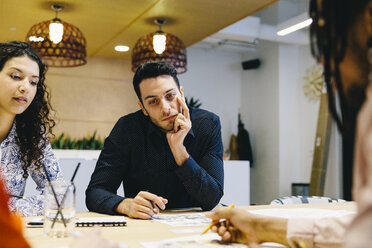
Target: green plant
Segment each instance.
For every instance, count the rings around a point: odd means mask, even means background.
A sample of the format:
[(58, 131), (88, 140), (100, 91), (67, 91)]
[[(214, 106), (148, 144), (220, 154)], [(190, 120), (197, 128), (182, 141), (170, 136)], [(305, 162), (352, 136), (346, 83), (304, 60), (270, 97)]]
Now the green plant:
[(92, 136), (90, 136), (84, 137), (80, 139), (73, 139), (63, 133), (61, 134), (51, 141), (52, 148), (55, 149), (62, 149), (91, 150), (103, 150), (104, 140), (99, 137), (96, 137), (96, 132), (95, 130)]
[(198, 108), (203, 104), (197, 99), (195, 99), (192, 97), (188, 99), (189, 98), (185, 97), (185, 100), (188, 107)]

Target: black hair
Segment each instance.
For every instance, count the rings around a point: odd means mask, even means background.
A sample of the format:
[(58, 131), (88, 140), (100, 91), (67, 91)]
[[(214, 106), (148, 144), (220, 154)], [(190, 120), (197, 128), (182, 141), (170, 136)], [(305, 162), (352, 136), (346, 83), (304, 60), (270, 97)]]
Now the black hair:
[(172, 77), (176, 83), (177, 87), (180, 88), (179, 80), (178, 80), (177, 76), (177, 72), (175, 68), (170, 64), (164, 61), (148, 61), (139, 66), (136, 71), (133, 80), (133, 86), (138, 98), (142, 103), (140, 88), (139, 90), (139, 85), (144, 79), (153, 78), (163, 75), (168, 75)]
[(49, 117), (49, 114), (52, 109), (50, 102), (50, 95), (46, 89), (45, 80), (45, 75), (47, 70), (46, 66), (33, 48), (28, 43), (15, 41), (13, 41), (6, 43), (0, 43), (0, 72), (8, 60), (17, 57), (27, 56), (38, 64), (39, 72), (39, 82), (38, 80), (36, 95), (28, 108), (22, 114), (17, 114), (15, 118), (16, 122), (16, 141), (20, 151), (21, 160), (23, 164), (24, 178), (28, 177), (27, 169), (33, 164), (38, 168), (41, 168), (43, 159), (44, 159), (43, 150), (45, 146), (49, 141), (47, 135), (53, 136), (52, 129), (55, 125), (54, 120)]
[[(310, 29), (311, 51), (313, 55), (318, 61), (324, 60), (324, 77), (327, 88), (329, 103), (329, 109), (337, 124), (338, 128), (342, 134), (347, 134), (350, 130), (353, 121), (349, 111), (351, 107), (347, 99), (341, 79), (339, 66), (345, 55), (348, 40), (348, 36), (356, 21), (357, 17), (361, 16), (367, 4), (371, 0), (322, 0), (320, 6), (317, 0), (311, 0), (310, 5), (310, 15), (313, 20)], [(332, 82), (334, 82), (338, 92), (341, 114), (341, 116), (337, 113), (336, 102), (334, 93), (332, 89)]]

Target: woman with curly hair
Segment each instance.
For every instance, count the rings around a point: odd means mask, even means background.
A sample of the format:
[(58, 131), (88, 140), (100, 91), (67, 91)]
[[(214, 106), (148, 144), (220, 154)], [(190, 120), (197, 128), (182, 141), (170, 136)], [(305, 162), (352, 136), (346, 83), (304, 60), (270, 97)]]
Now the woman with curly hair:
[(44, 166), (51, 180), (63, 179), (56, 159), (52, 151), (51, 146), (48, 140), (48, 134), (53, 135), (51, 131), (55, 123), (49, 116), (51, 108), (49, 101), (49, 95), (46, 90), (45, 79), (46, 67), (33, 49), (27, 43), (14, 41), (7, 43), (0, 43), (0, 151), (1, 173), (7, 191), (10, 197), (9, 204), (10, 209), (24, 216), (39, 215), (43, 215), (43, 196), (39, 195), (28, 197), (23, 197), (27, 179), (30, 174), (37, 185), (37, 189), (42, 192), (47, 182), (43, 167)]

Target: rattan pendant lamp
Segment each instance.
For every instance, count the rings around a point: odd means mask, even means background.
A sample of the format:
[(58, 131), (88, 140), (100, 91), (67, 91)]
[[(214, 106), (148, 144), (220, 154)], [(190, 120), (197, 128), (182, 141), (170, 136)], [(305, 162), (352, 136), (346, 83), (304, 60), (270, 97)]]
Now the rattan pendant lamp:
[(56, 18), (36, 24), (32, 26), (26, 36), (26, 42), (29, 42), (34, 49), (42, 56), (42, 60), (50, 67), (73, 67), (86, 64), (86, 40), (80, 29), (73, 25), (63, 21), (57, 17), (59, 12), (63, 9), (62, 5), (54, 4), (50, 6), (56, 13)]
[(166, 23), (166, 19), (155, 19), (155, 24), (159, 25), (159, 30), (153, 33), (151, 33), (142, 37), (136, 42), (134, 47), (132, 50), (132, 70), (135, 71), (142, 64), (147, 61), (156, 61), (163, 60), (169, 62), (176, 68), (178, 75), (187, 71), (186, 49), (183, 43), (179, 38), (172, 34), (168, 33), (162, 31), (162, 26)]

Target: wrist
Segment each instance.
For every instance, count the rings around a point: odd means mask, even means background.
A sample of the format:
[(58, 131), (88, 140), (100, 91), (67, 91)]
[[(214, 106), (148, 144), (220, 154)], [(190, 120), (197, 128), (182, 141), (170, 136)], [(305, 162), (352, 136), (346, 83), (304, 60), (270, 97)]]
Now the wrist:
[(257, 230), (258, 238), (260, 243), (265, 242), (274, 242), (286, 245), (288, 245), (287, 236), (286, 238), (287, 232), (287, 219), (275, 218), (258, 218), (259, 220), (257, 223)]
[(178, 166), (181, 166), (188, 160), (189, 156), (189, 155), (185, 147), (182, 144), (182, 147), (175, 148), (173, 149), (171, 148), (174, 158)]
[(128, 198), (123, 199), (119, 204), (118, 204), (116, 208), (116, 212), (130, 216), (129, 215), (129, 210), (130, 202), (134, 199)]

